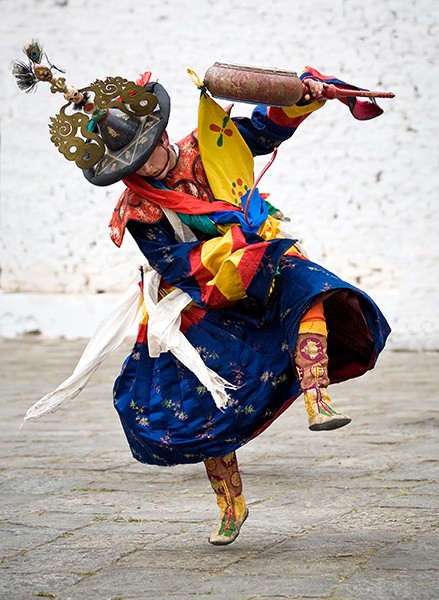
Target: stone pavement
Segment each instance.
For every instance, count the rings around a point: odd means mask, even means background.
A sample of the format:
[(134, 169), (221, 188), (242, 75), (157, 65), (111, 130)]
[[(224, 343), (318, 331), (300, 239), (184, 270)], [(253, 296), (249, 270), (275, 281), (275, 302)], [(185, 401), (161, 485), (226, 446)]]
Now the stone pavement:
[(111, 387), (128, 345), (103, 365), (84, 392), (58, 413), (18, 428), (26, 408), (70, 374), (85, 343), (28, 338), (1, 341), (1, 415), (0, 598), (7, 600), (50, 598), (61, 600), (130, 600), (134, 599), (215, 600), (276, 600), (287, 598), (316, 598), (336, 600), (439, 599), (438, 470), (438, 394), (439, 354), (385, 352), (375, 370), (361, 378), (332, 388), (338, 407), (353, 416), (353, 422), (342, 430), (319, 433), (308, 431), (302, 401), (297, 402), (269, 430), (238, 452), (250, 514), (236, 543), (221, 549), (206, 543), (218, 513), (202, 465), (160, 468), (138, 464), (132, 459), (111, 400)]

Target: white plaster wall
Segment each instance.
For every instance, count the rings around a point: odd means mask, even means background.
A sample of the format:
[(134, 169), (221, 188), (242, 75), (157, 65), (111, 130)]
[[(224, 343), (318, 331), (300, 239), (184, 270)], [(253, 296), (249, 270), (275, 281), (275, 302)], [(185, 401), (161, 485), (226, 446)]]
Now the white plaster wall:
[[(356, 122), (342, 105), (334, 101), (304, 123), (293, 140), (283, 146), (276, 161), (259, 186), (262, 191), (271, 191), (271, 200), (291, 218), (291, 229), (302, 241), (311, 257), (370, 293), (381, 306), (393, 329), (390, 345), (395, 348), (439, 349), (438, 290), (438, 122), (435, 105), (439, 96), (438, 71), (438, 3), (434, 0), (315, 0), (230, 1), (169, 0), (141, 2), (130, 0), (0, 0), (1, 199), (1, 286), (0, 299), (1, 335), (11, 336), (37, 330), (48, 336), (89, 336), (119, 292), (124, 291), (142, 258), (128, 236), (121, 251), (114, 246), (107, 235), (107, 223), (122, 187), (94, 188), (87, 183), (79, 170), (61, 156), (49, 140), (47, 121), (60, 109), (61, 100), (41, 84), (36, 94), (26, 95), (18, 91), (9, 70), (14, 59), (21, 58), (21, 47), (35, 37), (43, 43), (51, 61), (67, 70), (67, 81), (81, 88), (99, 76), (122, 75), (132, 79), (148, 68), (169, 90), (173, 103), (169, 132), (177, 140), (195, 127), (198, 93), (185, 72), (189, 66), (201, 75), (216, 61), (231, 62), (300, 70), (307, 64), (361, 86), (394, 91), (397, 99), (380, 101), (386, 114), (371, 122)], [(238, 104), (233, 114), (248, 113), (248, 108)]]

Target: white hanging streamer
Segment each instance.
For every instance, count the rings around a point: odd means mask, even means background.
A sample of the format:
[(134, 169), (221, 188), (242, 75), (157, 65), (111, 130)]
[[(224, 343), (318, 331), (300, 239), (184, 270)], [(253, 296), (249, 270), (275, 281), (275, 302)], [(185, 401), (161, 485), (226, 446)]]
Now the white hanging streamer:
[(161, 206), (162, 209), (174, 230), (174, 233), (177, 239), (181, 242), (190, 242), (197, 241), (196, 237), (190, 228), (181, 221), (176, 212), (168, 208)]
[(133, 327), (142, 304), (142, 299), (137, 276), (136, 282), (131, 285), (97, 329), (90, 340), (72, 374), (54, 390), (43, 397), (27, 410), (22, 425), (28, 420), (38, 418), (47, 413), (54, 412), (78, 395), (86, 385), (100, 364), (118, 348)]

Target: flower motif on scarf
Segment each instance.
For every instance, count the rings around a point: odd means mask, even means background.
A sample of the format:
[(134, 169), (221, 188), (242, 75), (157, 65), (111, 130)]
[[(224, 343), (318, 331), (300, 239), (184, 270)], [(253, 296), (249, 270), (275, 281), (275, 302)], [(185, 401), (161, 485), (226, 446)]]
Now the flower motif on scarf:
[(232, 130), (225, 127), (230, 119), (229, 115), (223, 118), (222, 127), (214, 123), (210, 124), (209, 129), (212, 131), (220, 133), (217, 140), (217, 146), (222, 148), (224, 139), (224, 135), (230, 137), (234, 134)]

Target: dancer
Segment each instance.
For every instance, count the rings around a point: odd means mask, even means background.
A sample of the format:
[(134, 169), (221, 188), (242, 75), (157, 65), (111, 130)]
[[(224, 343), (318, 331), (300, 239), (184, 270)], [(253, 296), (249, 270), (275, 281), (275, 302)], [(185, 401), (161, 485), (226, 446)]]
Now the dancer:
[[(359, 89), (307, 67), (300, 77), (304, 91), (293, 105), (286, 107), (257, 105), (251, 116), (234, 118), (210, 96), (204, 83), (194, 78), (200, 90), (199, 127), (175, 145), (166, 131), (171, 104), (166, 90), (146, 73), (136, 84), (114, 77), (79, 90), (46, 73), (45, 79), (70, 102), (51, 123), (52, 140), (68, 159), (75, 161), (93, 185), (105, 186), (123, 180), (126, 186), (115, 208), (110, 223), (112, 241), (120, 247), (127, 229), (147, 260), (142, 270), (141, 295), (142, 313), (136, 342), (114, 386), (114, 403), (134, 457), (141, 462), (166, 466), (203, 461), (220, 510), (219, 524), (208, 537), (211, 544), (224, 545), (235, 541), (248, 514), (235, 450), (264, 431), (303, 392), (311, 431), (336, 429), (350, 423), (350, 418), (334, 409), (327, 390), (329, 384), (357, 377), (373, 367), (391, 329), (371, 297), (306, 257), (296, 240), (284, 234), (276, 211), (254, 185), (253, 156), (275, 153), (280, 144), (292, 137), (301, 123), (326, 103), (325, 92), (342, 88), (351, 92), (340, 99), (359, 120), (374, 118), (383, 112), (372, 98), (358, 99)], [(79, 393), (82, 383), (59, 400), (59, 388), (31, 408), (26, 418), (37, 416)], [(35, 75), (35, 65), (14, 68), (19, 84)], [(76, 126), (76, 133), (64, 134), (65, 121)], [(78, 109), (70, 115), (69, 106)]]

